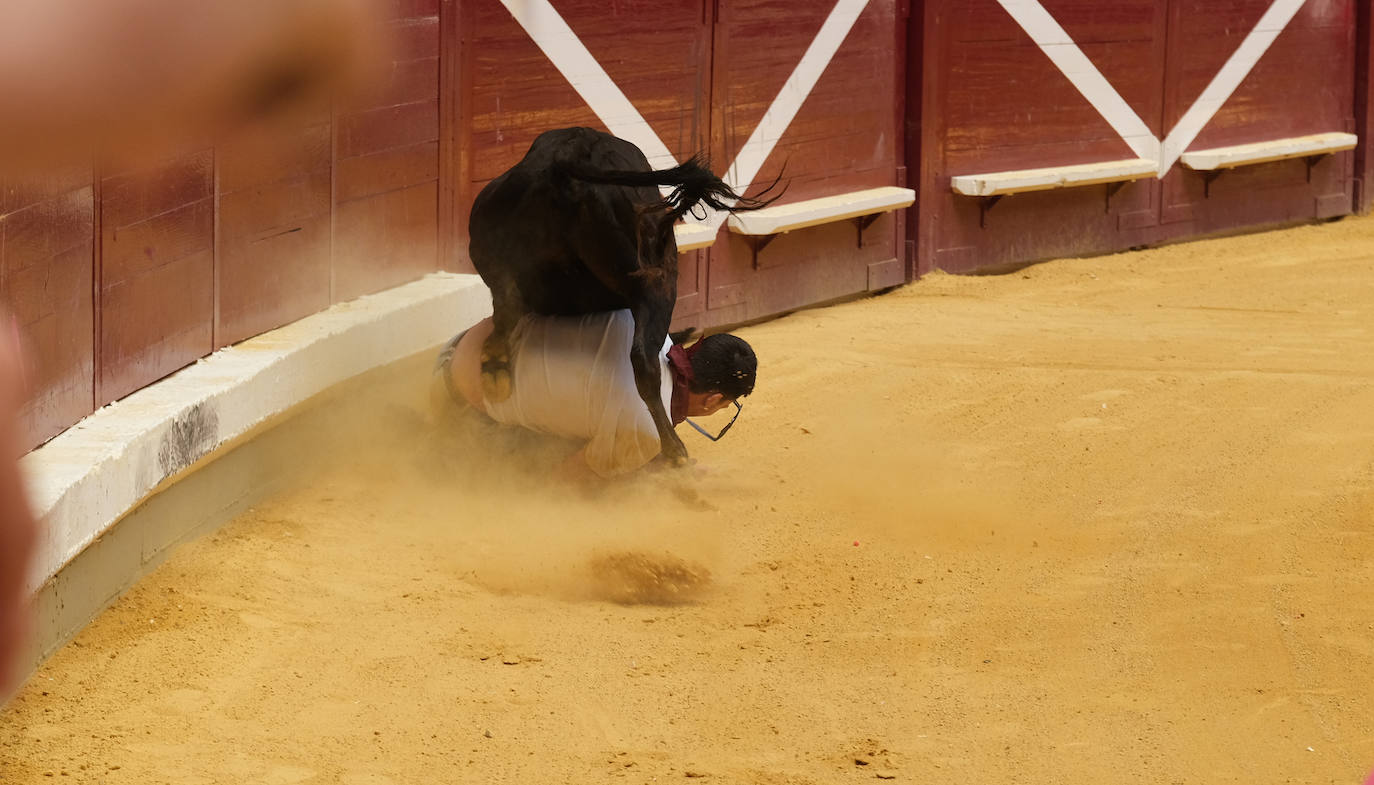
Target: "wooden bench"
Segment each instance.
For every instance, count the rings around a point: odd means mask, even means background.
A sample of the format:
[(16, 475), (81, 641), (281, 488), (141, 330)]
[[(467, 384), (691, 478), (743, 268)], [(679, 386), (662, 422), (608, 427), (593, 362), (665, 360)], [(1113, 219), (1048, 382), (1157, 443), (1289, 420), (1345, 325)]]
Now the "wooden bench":
[(1210, 184), (1225, 170), (1243, 166), (1254, 165), (1298, 158), (1307, 159), (1307, 179), (1310, 183), (1312, 167), (1324, 157), (1355, 148), (1359, 138), (1353, 133), (1331, 132), (1305, 136), (1278, 139), (1239, 145), (1184, 152), (1179, 159), (1186, 168), (1202, 173), (1204, 180), (1204, 196), (1210, 196)]
[(705, 223), (697, 222), (675, 224), (674, 228), (675, 238), (679, 253), (683, 253), (694, 250), (711, 246), (714, 242), (717, 232), (717, 228)]
[(1117, 190), (1129, 182), (1158, 175), (1158, 162), (1149, 159), (1135, 158), (1082, 164), (955, 176), (951, 178), (951, 188), (957, 194), (980, 198), (980, 227), (985, 225), (986, 214), (1003, 196), (1021, 193), (1104, 184), (1109, 186), (1107, 196), (1108, 203)]
[(962, 195), (982, 197), (989, 197), (1036, 191), (1100, 184), (1123, 183), (1157, 175), (1158, 163), (1148, 159), (1126, 159), (1120, 160), (1076, 165), (953, 176), (951, 183), (954, 192)]
[(862, 232), (883, 213), (911, 206), (915, 200), (915, 190), (894, 186), (887, 186), (773, 206), (732, 215), (728, 219), (729, 230), (748, 239), (754, 254), (753, 263), (757, 267), (758, 253), (778, 235), (805, 228), (848, 220), (856, 224), (859, 244), (862, 248)]

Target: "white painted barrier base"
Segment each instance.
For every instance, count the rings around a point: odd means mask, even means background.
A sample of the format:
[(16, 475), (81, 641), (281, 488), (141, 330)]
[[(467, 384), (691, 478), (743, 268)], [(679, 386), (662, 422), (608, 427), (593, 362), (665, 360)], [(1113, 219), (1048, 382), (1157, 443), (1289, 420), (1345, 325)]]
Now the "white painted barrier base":
[(216, 353), (93, 414), (21, 460), (34, 509), (44, 522), (29, 589), (36, 591), (158, 487), (279, 414), (343, 381), (437, 345), (490, 313), (490, 293), (476, 276), (438, 273), (403, 286), (350, 301)]

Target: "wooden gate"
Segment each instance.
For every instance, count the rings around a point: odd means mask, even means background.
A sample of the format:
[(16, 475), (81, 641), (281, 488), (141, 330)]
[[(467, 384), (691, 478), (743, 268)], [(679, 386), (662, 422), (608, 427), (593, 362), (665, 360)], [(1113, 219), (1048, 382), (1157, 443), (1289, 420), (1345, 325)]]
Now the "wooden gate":
[[(545, 2), (464, 0), (459, 24), (448, 28), (458, 62), (446, 96), (463, 108), (454, 122), (459, 187), (451, 213), (455, 222), (465, 222), (471, 200), (484, 184), (517, 161), (540, 131), (571, 125), (593, 126), (638, 143), (655, 166), (668, 166), (698, 152), (707, 152), (717, 173), (753, 194), (783, 171), (789, 188), (780, 205), (901, 184), (899, 80), (906, 5), (887, 0), (796, 5), (756, 0), (601, 3), (584, 0)], [(845, 220), (778, 234), (777, 240), (756, 254), (759, 239), (722, 228), (713, 241), (682, 254), (675, 325), (703, 327), (736, 322), (904, 282), (903, 213), (889, 211), (859, 233)], [(462, 226), (456, 228), (449, 265), (469, 271)], [(811, 81), (791, 79), (804, 62), (817, 76)], [(747, 144), (760, 124), (765, 131), (750, 149)], [(794, 116), (778, 108), (795, 98)]]
[(1075, 0), (927, 0), (921, 26), (920, 136), (909, 137), (909, 154), (921, 160), (920, 267), (958, 271), (1074, 254), (1110, 251), (1182, 237), (1347, 214), (1354, 206), (1358, 2), (1351, 0), (1241, 0), (1220, 5), (1202, 0), (1122, 0), (1108, 4)]

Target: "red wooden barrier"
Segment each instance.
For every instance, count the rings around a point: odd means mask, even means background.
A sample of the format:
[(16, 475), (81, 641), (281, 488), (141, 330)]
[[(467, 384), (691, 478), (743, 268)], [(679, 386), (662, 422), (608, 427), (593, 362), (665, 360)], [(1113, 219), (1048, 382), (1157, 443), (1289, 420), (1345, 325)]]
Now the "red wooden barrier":
[(330, 304), (331, 252), (331, 123), (327, 110), (291, 138), (259, 144), (241, 142), (220, 147), (217, 152), (219, 215), (217, 239), (215, 348), (229, 345), (325, 308)]
[[(470, 72), (467, 79), (453, 85), (452, 100), (466, 97), (460, 154), (471, 163), (462, 174), (455, 217), (465, 238), (467, 215), (472, 199), (485, 184), (519, 160), (537, 135), (551, 128), (580, 125), (606, 129), (593, 110), (498, 0), (465, 0), (468, 40), (464, 54)], [(709, 152), (710, 67), (712, 51), (711, 0), (692, 0), (666, 4), (626, 3), (607, 9), (602, 2), (558, 2), (557, 12), (679, 161), (697, 152)], [(705, 266), (702, 252), (690, 252), (680, 258), (678, 318), (691, 317), (704, 311)], [(454, 268), (472, 271), (463, 246)]]
[(391, 25), (398, 55), (381, 87), (358, 105), (342, 108), (335, 119), (334, 265), (333, 300), (341, 301), (402, 283), (438, 269), (439, 75), (440, 33), (439, 0), (397, 0)]
[(97, 404), (117, 399), (211, 352), (214, 305), (214, 151), (208, 148), (178, 156), (147, 170), (110, 172), (102, 178), (100, 205), (99, 355)]
[[(1297, 7), (1289, 0), (1238, 0), (1221, 6), (1201, 0), (1123, 0), (1109, 4), (1079, 0), (1045, 0), (1039, 4), (1101, 75), (1123, 105), (1104, 108), (1089, 100), (1036, 42), (1037, 21), (1021, 22), (998, 0), (928, 0), (923, 25), (922, 136), (907, 147), (919, 155), (923, 172), (918, 241), (922, 267), (958, 271), (1074, 254), (1103, 252), (1219, 231), (1343, 215), (1353, 210), (1354, 153), (1342, 152), (1320, 160), (1296, 159), (1230, 169), (1216, 177), (1192, 171), (1177, 162), (1176, 153), (1323, 133), (1367, 131), (1368, 118), (1355, 119), (1355, 75), (1369, 72), (1368, 57), (1356, 68), (1356, 0), (1311, 0), (1301, 5), (1269, 46), (1255, 62), (1234, 54), (1262, 18), (1273, 20), (1275, 9)], [(1160, 179), (1017, 194), (995, 201), (952, 193), (952, 176), (1143, 158), (1109, 118), (1134, 117), (1161, 148), (1153, 153), (1167, 174)], [(1244, 79), (1217, 106), (1205, 105), (1195, 136), (1181, 133), (1195, 123), (1184, 117), (1220, 71), (1239, 67)]]
[[(1354, 64), (1355, 0), (1324, 0), (1306, 3), (1192, 143), (1191, 149), (1204, 149), (1333, 131), (1354, 132)], [(1353, 154), (1342, 153), (1316, 163), (1310, 171), (1302, 158), (1227, 171), (1206, 189), (1203, 177), (1176, 165), (1164, 180), (1160, 222), (1183, 226), (1161, 229), (1159, 234), (1168, 237), (1342, 215), (1352, 212)], [(1249, 0), (1229, 3), (1225, 16), (1206, 0), (1174, 0), (1170, 4), (1166, 82), (1165, 127), (1171, 129), (1270, 5), (1270, 0)]]
[[(180, 153), (134, 171), (78, 164), (32, 184), (0, 189), (0, 299), (17, 313), (36, 375), (37, 392), (25, 415), (29, 443), (39, 443), (100, 404), (126, 394), (210, 352), (344, 300), (442, 269), (471, 271), (465, 248), (467, 210), (480, 187), (520, 158), (538, 132), (578, 124), (647, 134), (642, 142), (676, 160), (707, 151), (715, 169), (755, 192), (785, 168), (786, 203), (907, 182), (919, 193), (915, 208), (882, 215), (860, 235), (848, 220), (780, 234), (758, 254), (746, 238), (722, 229), (712, 246), (682, 255), (675, 326), (713, 327), (890, 286), (936, 266), (958, 271), (1069, 254), (1095, 253), (1204, 233), (1337, 215), (1374, 206), (1374, 158), (1365, 142), (1374, 124), (1374, 12), (1359, 0), (1236, 0), (1223, 4), (1193, 0), (1024, 0), (859, 0), (803, 4), (763, 0), (676, 0), (672, 2), (551, 0), (379, 0), (397, 55), (381, 67), (378, 88), (351, 103), (305, 111), (293, 132), (269, 144), (243, 139)], [(952, 176), (1140, 157), (1145, 151), (1161, 158), (1166, 174), (1115, 187), (1100, 185), (1012, 195), (994, 202), (952, 193)], [(1331, 131), (1359, 133), (1357, 151), (1243, 167), (1210, 178), (1174, 162), (1178, 152)], [(1261, 17), (1285, 6), (1297, 12), (1233, 89), (1186, 139), (1176, 135), (1193, 106)], [(1117, 98), (1111, 111), (1093, 104), (1036, 41), (1046, 17), (1061, 29)], [(567, 25), (568, 34), (536, 42), (529, 20)], [(788, 80), (810, 69), (814, 82), (793, 82), (795, 116), (782, 112)], [(746, 142), (767, 115), (765, 143), (750, 165)], [(568, 71), (582, 48), (602, 74)], [(606, 100), (607, 90), (622, 93), (630, 108)]]
[[(1356, 49), (1355, 116), (1357, 131), (1363, 141), (1369, 139), (1369, 134), (1374, 131), (1374, 51), (1374, 5), (1360, 2), (1357, 6)], [(1355, 156), (1355, 210), (1363, 215), (1374, 209), (1374, 155), (1370, 155), (1370, 145), (1366, 141), (1357, 148)]]
[[(31, 396), (21, 414), (22, 436), (28, 445), (42, 442), (93, 410), (94, 358), (92, 317), (93, 187), (89, 165), (77, 165), (65, 171), (54, 172), (40, 183), (0, 183), (0, 300), (10, 308), (25, 342)], [(11, 330), (10, 323), (0, 323), (0, 329)]]
[[(783, 203), (896, 184), (901, 154), (901, 124), (896, 48), (903, 25), (897, 3), (875, 0), (867, 4), (800, 108), (759, 171), (749, 192), (754, 194), (785, 169), (787, 191)], [(710, 251), (708, 312), (700, 319), (702, 327), (743, 321), (904, 282), (904, 214), (887, 212), (865, 231), (862, 247), (853, 224), (842, 221), (778, 236), (756, 257), (745, 238), (727, 233)], [(717, 163), (733, 162), (832, 11), (828, 4), (780, 4), (763, 0), (748, 0), (723, 6), (717, 23), (712, 118), (712, 154)]]

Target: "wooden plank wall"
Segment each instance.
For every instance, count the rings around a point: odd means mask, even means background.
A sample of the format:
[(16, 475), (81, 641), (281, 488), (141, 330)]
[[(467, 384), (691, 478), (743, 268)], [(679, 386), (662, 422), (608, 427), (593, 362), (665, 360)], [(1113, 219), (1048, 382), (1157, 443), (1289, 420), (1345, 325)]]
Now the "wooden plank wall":
[[(725, 172), (831, 11), (831, 4), (790, 4), (767, 0), (682, 0), (670, 3), (604, 3), (591, 0), (558, 0), (556, 10), (678, 160), (706, 151), (716, 172)], [(897, 183), (901, 152), (901, 62), (896, 51), (903, 38), (907, 3), (871, 0), (756, 179), (772, 178), (786, 165), (787, 202)], [(903, 214), (886, 215), (866, 231), (864, 246), (859, 249), (854, 227), (846, 222), (778, 238), (757, 270), (745, 242), (723, 231), (712, 248), (681, 255), (675, 328), (733, 323), (905, 281)], [(519, 160), (538, 133), (551, 128), (579, 125), (607, 128), (498, 0), (471, 0), (473, 19), (471, 105), (466, 114), (471, 169), (457, 214), (463, 216), (477, 190)]]
[[(1374, 132), (1374, 4), (1361, 3), (1357, 5), (1356, 50), (1355, 113), (1357, 132), (1363, 140), (1369, 140)], [(1374, 207), (1374, 158), (1369, 142), (1359, 145), (1355, 153), (1355, 210), (1361, 214), (1368, 214)]]
[(348, 105), (308, 107), (294, 115), (291, 130), (190, 145), (137, 165), (83, 160), (34, 182), (0, 182), (0, 302), (15, 315), (34, 393), (22, 416), (26, 443), (35, 447), (106, 402), (114, 401), (223, 347), (355, 297), (411, 280), (438, 268), (439, 0), (386, 0), (396, 55), (381, 67), (378, 88)]
[[(678, 160), (709, 149), (711, 30), (709, 16), (712, 0), (679, 0), (667, 3), (615, 3), (609, 8), (598, 0), (563, 0), (555, 4), (558, 12)], [(464, 179), (457, 215), (465, 228), (471, 201), (484, 185), (518, 161), (539, 134), (554, 127), (584, 126), (607, 130), (597, 116), (498, 0), (467, 0), (473, 34), (470, 46), (471, 79), (463, 85), (470, 103), (465, 111), (466, 155), (472, 163)], [(679, 327), (704, 311), (705, 251), (693, 251), (679, 258), (679, 299), (675, 311)], [(457, 269), (472, 270), (465, 255)]]
[(119, 398), (208, 354), (212, 349), (214, 301), (214, 149), (208, 147), (176, 155), (153, 168), (105, 173), (100, 186), (99, 358), (96, 405), (102, 405)]
[[(44, 441), (93, 410), (95, 353), (93, 325), (94, 184), (90, 164), (82, 162), (34, 183), (0, 183), (0, 302), (9, 308), (26, 348), (26, 375), (31, 395), (21, 413), (22, 437), (29, 446)], [(0, 329), (9, 331), (12, 324), (0, 322)]]
[(331, 229), (332, 123), (327, 106), (302, 120), (304, 126), (288, 138), (260, 143), (241, 141), (219, 148), (217, 188), (219, 203), (216, 276), (215, 347), (224, 347), (325, 308), (330, 304), (331, 256)]
[[(549, 128), (602, 123), (499, 0), (376, 0), (386, 6), (397, 56), (383, 66), (377, 89), (349, 103), (306, 110), (285, 138), (192, 145), (136, 169), (82, 161), (35, 183), (0, 185), (0, 299), (17, 314), (38, 392), (24, 415), (29, 442), (37, 445), (88, 412), (222, 347), (345, 300), (443, 269), (471, 271), (465, 248), (467, 210), (480, 187), (520, 158), (536, 135)], [(1301, 160), (1228, 172), (1205, 192), (1199, 176), (1180, 168), (1111, 193), (1098, 186), (1009, 197), (981, 219), (977, 202), (949, 192), (951, 175), (1132, 157), (1131, 151), (995, 0), (870, 0), (751, 185), (752, 193), (786, 167), (787, 202), (909, 181), (919, 191), (916, 209), (884, 215), (859, 238), (852, 223), (824, 225), (780, 237), (756, 257), (743, 239), (723, 231), (712, 247), (682, 255), (676, 327), (710, 328), (881, 288), (936, 266), (957, 271), (1068, 254), (1100, 252), (1210, 232), (1335, 215), (1373, 204), (1374, 158), (1367, 153), (1374, 112), (1371, 13), (1360, 0), (1311, 0), (1193, 143), (1194, 148), (1332, 130), (1354, 130), (1366, 139), (1359, 151), (1322, 160), (1308, 174)], [(678, 160), (704, 150), (724, 173), (820, 28), (832, 5), (755, 0), (676, 0), (666, 3), (553, 0), (561, 16)], [(1155, 135), (1167, 134), (1271, 0), (1116, 0), (1041, 0)]]
[[(926, 140), (921, 164), (926, 178), (920, 193), (920, 224), (928, 233), (923, 239), (921, 267), (961, 271), (989, 265), (1072, 254), (1084, 248), (1113, 248), (1119, 243), (1119, 216), (1149, 210), (1157, 187), (1150, 179), (1127, 185), (1113, 197), (1109, 212), (1103, 187), (1089, 187), (1007, 197), (996, 204), (982, 226), (979, 202), (950, 193), (951, 175), (1075, 164), (1136, 157), (1127, 145), (995, 0), (931, 0), (927, 18), (925, 70), (940, 76), (926, 79)], [(1124, 0), (1106, 4), (1085, 0), (1062, 0), (1043, 3), (1157, 137), (1161, 132), (1162, 74), (1163, 6), (1155, 0)]]
[(339, 301), (402, 283), (438, 269), (439, 75), (440, 47), (439, 0), (391, 0), (391, 31), (395, 39), (397, 55), (379, 89), (354, 105), (340, 108), (336, 120), (335, 176), (334, 297)]
[[(1342, 215), (1354, 209), (1355, 154), (1343, 153), (1321, 160), (1309, 173), (1303, 159), (1229, 170), (1207, 188), (1202, 176), (1175, 163), (1162, 180), (1139, 180), (1109, 194), (1106, 185), (1007, 196), (984, 214), (979, 200), (951, 193), (951, 176), (1137, 157), (996, 0), (927, 0), (924, 33), (920, 214), (911, 238), (919, 247), (919, 268), (962, 271), (1067, 255), (1103, 252), (1209, 233)], [(1043, 0), (1042, 4), (1159, 140), (1169, 133), (1271, 5), (1271, 0), (1236, 0), (1221, 5), (1207, 0)], [(1200, 149), (1331, 131), (1357, 131), (1369, 122), (1355, 117), (1355, 77), (1369, 71), (1368, 55), (1356, 66), (1357, 1), (1353, 0), (1308, 1), (1188, 147)]]
[[(1190, 146), (1202, 149), (1326, 132), (1356, 132), (1354, 104), (1356, 0), (1323, 0), (1306, 4)], [(1342, 153), (1318, 162), (1310, 171), (1303, 159), (1239, 168), (1224, 174), (1205, 190), (1202, 176), (1177, 165), (1163, 181), (1160, 234), (1170, 236), (1201, 234), (1348, 214), (1353, 208), (1354, 154)], [(1269, 0), (1234, 0), (1223, 16), (1209, 0), (1170, 0), (1169, 57), (1166, 68), (1165, 127), (1172, 128), (1270, 5)]]
[[(783, 172), (787, 190), (780, 204), (897, 183), (901, 163), (903, 86), (899, 78), (897, 48), (904, 32), (906, 5), (887, 0), (870, 0), (746, 192), (754, 195)], [(757, 257), (742, 237), (724, 231), (710, 251), (707, 308), (699, 327), (741, 322), (904, 282), (904, 211), (883, 214), (866, 230), (860, 247), (856, 227), (848, 222), (832, 223), (778, 236)], [(720, 18), (716, 20), (712, 107), (712, 156), (722, 171), (737, 155), (819, 31), (831, 10), (830, 4), (792, 4), (763, 0), (742, 0), (720, 5)]]

